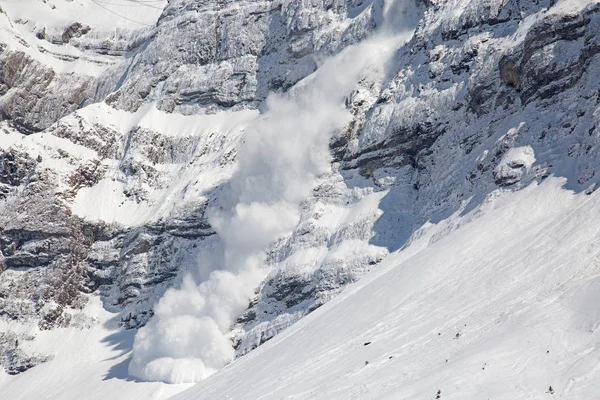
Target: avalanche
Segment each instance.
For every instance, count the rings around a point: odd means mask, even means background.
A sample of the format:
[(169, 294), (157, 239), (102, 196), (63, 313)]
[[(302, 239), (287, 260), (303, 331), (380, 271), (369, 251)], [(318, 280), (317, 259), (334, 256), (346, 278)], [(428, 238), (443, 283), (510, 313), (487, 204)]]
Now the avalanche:
[(234, 359), (235, 352), (230, 338), (226, 334), (236, 319), (247, 308), (256, 288), (269, 272), (264, 267), (267, 249), (270, 243), (291, 233), (300, 220), (299, 204), (311, 193), (318, 176), (328, 172), (330, 164), (328, 146), (332, 134), (349, 123), (351, 117), (343, 107), (343, 101), (360, 78), (378, 81), (383, 77), (385, 66), (392, 53), (412, 36), (414, 18), (403, 0), (389, 5), (383, 12), (393, 14), (395, 33), (385, 23), (382, 32), (354, 46), (349, 47), (323, 65), (287, 97), (272, 95), (267, 100), (267, 111), (261, 119), (249, 128), (239, 153), (238, 169), (231, 179), (230, 193), (225, 195), (219, 208), (213, 206), (211, 222), (221, 240), (214, 250), (208, 249), (199, 258), (200, 280), (194, 283), (193, 273), (186, 276), (180, 289), (169, 289), (155, 307), (154, 318), (136, 334), (129, 372), (140, 379), (173, 383), (195, 382), (204, 379)]
[[(600, 347), (600, 313), (595, 305), (600, 301), (600, 263), (596, 244), (600, 239), (600, 193), (576, 194), (563, 188), (565, 180), (552, 177), (540, 184), (533, 184), (519, 192), (495, 192), (478, 208), (462, 216), (460, 211), (439, 224), (428, 224), (415, 234), (409, 246), (387, 257), (380, 267), (359, 282), (264, 345), (181, 394), (175, 399), (283, 399), (366, 399), (435, 398), (438, 391), (447, 399), (547, 399), (550, 385), (557, 399), (592, 399), (598, 394)], [(0, 383), (5, 398), (35, 398), (42, 392), (46, 398), (76, 399), (131, 398), (164, 398), (191, 386), (136, 382), (126, 377), (128, 335), (122, 332), (96, 329), (88, 333), (72, 328), (43, 333), (37, 346), (55, 348), (56, 359), (15, 377), (4, 376)], [(105, 312), (99, 304), (92, 314), (102, 319)], [(70, 340), (56, 348), (59, 336)]]
[(424, 399), (597, 399), (600, 392), (598, 214), (600, 174), (600, 4), (593, 0), (305, 0), (15, 0), (0, 2), (0, 372), (0, 399)]

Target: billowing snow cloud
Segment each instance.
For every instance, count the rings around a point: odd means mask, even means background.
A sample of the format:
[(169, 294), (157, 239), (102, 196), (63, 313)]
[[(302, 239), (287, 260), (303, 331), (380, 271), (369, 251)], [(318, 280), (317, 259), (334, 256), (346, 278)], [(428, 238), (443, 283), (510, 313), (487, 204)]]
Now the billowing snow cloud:
[[(267, 246), (277, 238), (291, 233), (299, 219), (299, 204), (309, 196), (317, 177), (329, 170), (330, 160), (328, 145), (332, 133), (345, 127), (351, 117), (343, 105), (344, 99), (363, 76), (375, 79), (383, 73), (383, 65), (410, 34), (391, 35), (382, 33), (357, 45), (349, 47), (323, 64), (318, 71), (300, 84), (289, 95), (271, 95), (267, 100), (267, 112), (247, 131), (238, 155), (239, 166), (231, 181), (229, 204), (221, 204), (209, 211), (211, 222), (220, 238), (220, 245), (201, 256), (199, 268), (200, 284), (191, 277), (185, 278), (181, 288), (168, 290), (156, 306), (154, 317), (136, 335), (129, 373), (139, 378), (176, 383), (194, 382), (205, 378), (232, 360), (235, 354), (232, 344), (225, 335), (235, 320), (245, 309), (267, 271), (263, 268)], [(395, 15), (404, 12), (397, 3), (389, 9)]]

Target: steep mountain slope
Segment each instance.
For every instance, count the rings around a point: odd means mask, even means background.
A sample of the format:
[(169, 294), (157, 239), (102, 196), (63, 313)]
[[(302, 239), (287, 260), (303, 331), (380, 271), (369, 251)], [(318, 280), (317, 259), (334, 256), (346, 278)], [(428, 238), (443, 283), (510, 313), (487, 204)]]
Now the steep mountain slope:
[[(373, 274), (347, 289), (339, 296), (268, 343), (180, 395), (175, 399), (206, 399), (221, 398), (244, 399), (408, 399), (413, 398), (440, 399), (581, 399), (596, 398), (599, 388), (600, 314), (596, 305), (599, 297), (600, 267), (595, 243), (599, 240), (598, 215), (598, 195), (576, 195), (563, 189), (564, 180), (551, 178), (539, 186), (533, 185), (516, 194), (493, 195), (479, 210), (463, 217), (456, 215), (436, 226), (428, 226), (410, 247), (387, 258)], [(466, 222), (464, 226), (438, 241), (435, 236), (452, 224)]]
[[(17, 377), (4, 376), (1, 385), (16, 394), (29, 375), (43, 382), (73, 366), (72, 350), (42, 339), (63, 331), (94, 344), (104, 335), (118, 339), (112, 344), (128, 353), (132, 346), (133, 330), (148, 324), (168, 287), (192, 297), (215, 269), (232, 267), (206, 257), (222, 248), (224, 229), (215, 225), (215, 210), (231, 208), (232, 193), (253, 193), (239, 191), (242, 176), (286, 183), (284, 193), (293, 192), (293, 223), (288, 227), (274, 206), (255, 221), (279, 220), (279, 232), (260, 248), (259, 274), (247, 285), (218, 330), (233, 358), (246, 354), (335, 297), (345, 286), (385, 263), (399, 278), (410, 279), (411, 269), (401, 262), (420, 247), (425, 264), (450, 252), (438, 239), (464, 244), (468, 233), (494, 238), (494, 230), (468, 227), (452, 232), (479, 211), (491, 222), (509, 215), (486, 206), (486, 199), (507, 192), (526, 190), (509, 198), (541, 207), (538, 196), (555, 192), (563, 200), (544, 205), (538, 220), (514, 228), (514, 237), (531, 237), (544, 217), (565, 212), (563, 205), (594, 198), (600, 164), (597, 149), (600, 7), (593, 1), (511, 0), (347, 1), (178, 1), (162, 2), (32, 1), (2, 4), (0, 47), (0, 270), (0, 363), (13, 375), (47, 362)], [(174, 386), (160, 394), (162, 385), (127, 381), (127, 353), (111, 361), (89, 365), (89, 390), (142, 397), (155, 390), (158, 398), (185, 388)], [(371, 320), (353, 324), (365, 308), (349, 298), (324, 313), (338, 313), (345, 329), (326, 337), (343, 341), (365, 331)], [(200, 386), (219, 393), (226, 386), (243, 399), (244, 387), (230, 384), (243, 372), (237, 360), (231, 368)], [(491, 263), (523, 250), (485, 241), (468, 250)], [(281, 366), (295, 364), (301, 355), (285, 348), (285, 341), (240, 363), (273, 363), (273, 352), (282, 352)], [(388, 307), (371, 305), (372, 316), (391, 329), (409, 330)], [(350, 78), (333, 96), (304, 96), (314, 83)], [(465, 271), (454, 271), (473, 287), (495, 277), (490, 269), (479, 275), (468, 272), (482, 265), (465, 261)], [(415, 295), (405, 319), (421, 319), (435, 303)], [(461, 303), (478, 292), (457, 284), (443, 287), (431, 299), (451, 293)], [(311, 397), (303, 391), (316, 384), (305, 369), (306, 380), (277, 394)], [(558, 268), (535, 264), (557, 282), (569, 278)], [(241, 235), (231, 243), (243, 243), (258, 233), (244, 221)], [(290, 173), (300, 160), (313, 169), (307, 179)], [(102, 342), (91, 345), (90, 355), (116, 356)], [(413, 33), (408, 43), (383, 40), (386, 34)], [(557, 183), (540, 183), (552, 176), (564, 178), (564, 187), (577, 195), (555, 190)], [(334, 385), (323, 392), (335, 397), (359, 396), (358, 388), (336, 394)], [(66, 394), (58, 384), (48, 396), (77, 398), (76, 389)], [(186, 359), (188, 347), (182, 346), (162, 356)], [(328, 137), (332, 158), (324, 165), (319, 159)], [(293, 337), (308, 348), (318, 348), (294, 328)], [(185, 309), (165, 314), (197, 318), (198, 311)], [(578, 374), (575, 370), (553, 369), (556, 379)], [(529, 390), (540, 374), (518, 377)], [(425, 346), (425, 330), (416, 329), (415, 346)], [(462, 357), (455, 377), (471, 376)], [(259, 151), (250, 151), (252, 137), (265, 138)], [(498, 389), (493, 395), (529, 393), (521, 385), (511, 392)], [(574, 256), (567, 261), (579, 270), (587, 259)], [(581, 211), (592, 220), (594, 202), (586, 202)], [(508, 343), (517, 336), (501, 329), (497, 336)], [(382, 51), (365, 53), (361, 51), (370, 40)], [(357, 293), (381, 290), (374, 281)], [(461, 304), (450, 302), (446, 309), (460, 314)], [(574, 347), (584, 348), (584, 339), (569, 338)], [(493, 301), (483, 304), (480, 311), (501, 307)], [(419, 291), (402, 285), (397, 296)], [(270, 163), (270, 167), (252, 176), (255, 166)], [(431, 364), (403, 366), (425, 372)], [(574, 353), (565, 353), (565, 364), (575, 364)], [(314, 330), (325, 329), (321, 317), (316, 317)], [(532, 323), (542, 331), (551, 329), (534, 318)], [(345, 369), (355, 364), (332, 356)], [(581, 279), (593, 279), (593, 271), (581, 271)], [(539, 307), (526, 295), (523, 307)], [(483, 324), (482, 317), (474, 315), (467, 323)], [(168, 373), (155, 379), (181, 381)], [(406, 389), (430, 395), (419, 385)], [(515, 309), (506, 308), (507, 318), (516, 318)], [(537, 249), (541, 259), (554, 250)], [(385, 339), (386, 346), (398, 348), (396, 341)], [(585, 239), (573, 234), (572, 246)], [(497, 296), (513, 296), (510, 287)], [(20, 397), (32, 397), (36, 386)], [(496, 245), (497, 258), (487, 258)]]

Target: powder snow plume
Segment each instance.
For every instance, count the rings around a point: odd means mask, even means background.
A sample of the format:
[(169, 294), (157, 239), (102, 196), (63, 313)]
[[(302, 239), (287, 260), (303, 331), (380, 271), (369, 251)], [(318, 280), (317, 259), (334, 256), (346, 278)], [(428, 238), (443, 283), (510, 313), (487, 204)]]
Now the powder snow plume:
[[(362, 77), (381, 78), (384, 72), (383, 65), (413, 33), (401, 23), (411, 11), (400, 2), (393, 2), (382, 7), (386, 22), (397, 29), (383, 29), (371, 38), (347, 48), (321, 65), (317, 72), (306, 79), (287, 95), (270, 95), (267, 101), (267, 112), (248, 129), (238, 154), (238, 168), (232, 179), (227, 200), (209, 210), (210, 220), (221, 240), (217, 248), (206, 251), (200, 259), (197, 277), (185, 276), (181, 288), (168, 290), (155, 307), (155, 316), (136, 334), (129, 373), (139, 379), (175, 383), (196, 382), (207, 377), (234, 359), (234, 348), (226, 333), (239, 315), (247, 308), (255, 290), (268, 272), (264, 266), (267, 246), (276, 239), (291, 233), (299, 220), (299, 204), (308, 197), (318, 176), (329, 171), (330, 161), (328, 146), (331, 135), (349, 122), (350, 115), (344, 106), (344, 100)], [(393, 20), (385, 14), (394, 14)]]

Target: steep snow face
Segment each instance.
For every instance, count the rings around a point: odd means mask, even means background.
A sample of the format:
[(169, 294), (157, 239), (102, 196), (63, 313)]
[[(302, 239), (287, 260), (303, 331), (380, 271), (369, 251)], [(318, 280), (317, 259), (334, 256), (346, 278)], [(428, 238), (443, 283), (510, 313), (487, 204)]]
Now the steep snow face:
[[(108, 158), (103, 164), (106, 170), (96, 184), (78, 189), (72, 203), (73, 212), (87, 220), (100, 221), (128, 226), (139, 226), (158, 221), (168, 216), (175, 210), (184, 208), (191, 203), (205, 202), (210, 191), (230, 178), (234, 165), (228, 165), (227, 157), (236, 150), (237, 143), (246, 126), (259, 116), (257, 111), (246, 110), (209, 115), (170, 115), (156, 109), (152, 104), (144, 107), (133, 113), (112, 109), (105, 104), (94, 104), (62, 120), (58, 126), (52, 128), (56, 133), (70, 135), (81, 123), (92, 129), (99, 126), (109, 130), (109, 134), (97, 130), (93, 136), (86, 131), (80, 132), (72, 140), (93, 143), (97, 153), (103, 153)], [(130, 177), (131, 170), (141, 169), (137, 177)]]
[(165, 399), (191, 386), (189, 385), (165, 385), (160, 383), (140, 382), (127, 379), (128, 345), (132, 340), (133, 331), (119, 331), (112, 322), (115, 314), (106, 311), (99, 296), (92, 295), (86, 307), (73, 313), (73, 322), (71, 326), (48, 330), (40, 330), (36, 327), (16, 322), (2, 322), (2, 332), (18, 332), (18, 339), (11, 338), (19, 341), (19, 350), (31, 354), (52, 354), (52, 361), (38, 366), (23, 374), (15, 376), (0, 374), (0, 384), (3, 398), (18, 399), (53, 399), (76, 400), (82, 398), (100, 400), (108, 397), (118, 399)]
[(107, 2), (100, 0), (54, 0), (50, 1), (32, 0), (4, 2), (0, 11), (0, 30), (2, 37), (0, 44), (0, 64), (2, 68), (0, 79), (0, 104), (2, 119), (10, 121), (12, 126), (23, 133), (31, 133), (43, 130), (62, 117), (90, 102), (102, 100), (97, 94), (97, 79), (108, 70), (119, 69), (131, 52), (154, 35), (154, 25), (167, 1), (142, 1), (120, 0)]
[(18, 23), (33, 28), (37, 27), (40, 31), (46, 27), (46, 33), (50, 30), (78, 22), (89, 26), (93, 29), (130, 28), (134, 23), (134, 27), (151, 26), (157, 21), (168, 1), (164, 0), (137, 1), (123, 0), (104, 1), (100, 0), (53, 0), (49, 1), (37, 0), (21, 0), (17, 2), (6, 1), (2, 6), (7, 14)]
[[(339, 296), (261, 347), (174, 399), (222, 398), (260, 399), (392, 399), (415, 398), (471, 399), (484, 398), (519, 399), (544, 399), (550, 396), (567, 399), (584, 399), (597, 397), (600, 372), (597, 366), (600, 353), (598, 297), (600, 265), (594, 243), (600, 239), (598, 193), (588, 196), (564, 190), (565, 179), (550, 178), (540, 185), (534, 184), (517, 193), (497, 193), (487, 199), (482, 207), (461, 217), (457, 214), (445, 221), (426, 227), (409, 247), (386, 258), (374, 273), (348, 288)], [(452, 224), (464, 225), (437, 242), (435, 236)]]
[[(594, 71), (599, 70), (595, 34), (598, 6), (568, 11), (544, 10), (541, 4), (520, 2), (520, 6), (509, 2), (503, 7), (477, 9), (475, 2), (459, 9), (460, 18), (448, 20), (453, 3), (428, 10), (407, 50), (400, 50), (395, 61), (396, 71), (382, 86), (360, 85), (347, 101), (356, 118), (332, 143), (335, 173), (321, 184), (305, 205), (303, 216), (292, 236), (273, 250), (271, 259), (276, 265), (296, 252), (299, 261), (295, 271), (275, 267), (252, 306), (238, 321), (242, 331), (238, 353), (244, 354), (275, 335), (292, 322), (324, 303), (346, 283), (355, 279), (366, 269), (380, 257), (405, 245), (411, 233), (424, 224), (444, 220), (457, 211), (466, 212), (478, 207), (488, 194), (498, 189), (517, 190), (553, 174), (567, 178), (567, 187), (578, 192), (593, 192), (597, 184), (598, 153), (592, 150), (597, 146), (598, 106)], [(358, 259), (352, 256), (337, 265), (319, 256), (321, 248), (334, 249), (343, 242), (357, 239), (379, 247), (380, 252)], [(370, 189), (381, 195), (375, 207), (361, 216), (351, 213), (358, 201), (363, 202)], [(336, 214), (350, 213), (353, 220), (340, 227)], [(319, 222), (320, 218), (332, 224), (325, 228)], [(451, 224), (438, 237), (452, 230)]]

